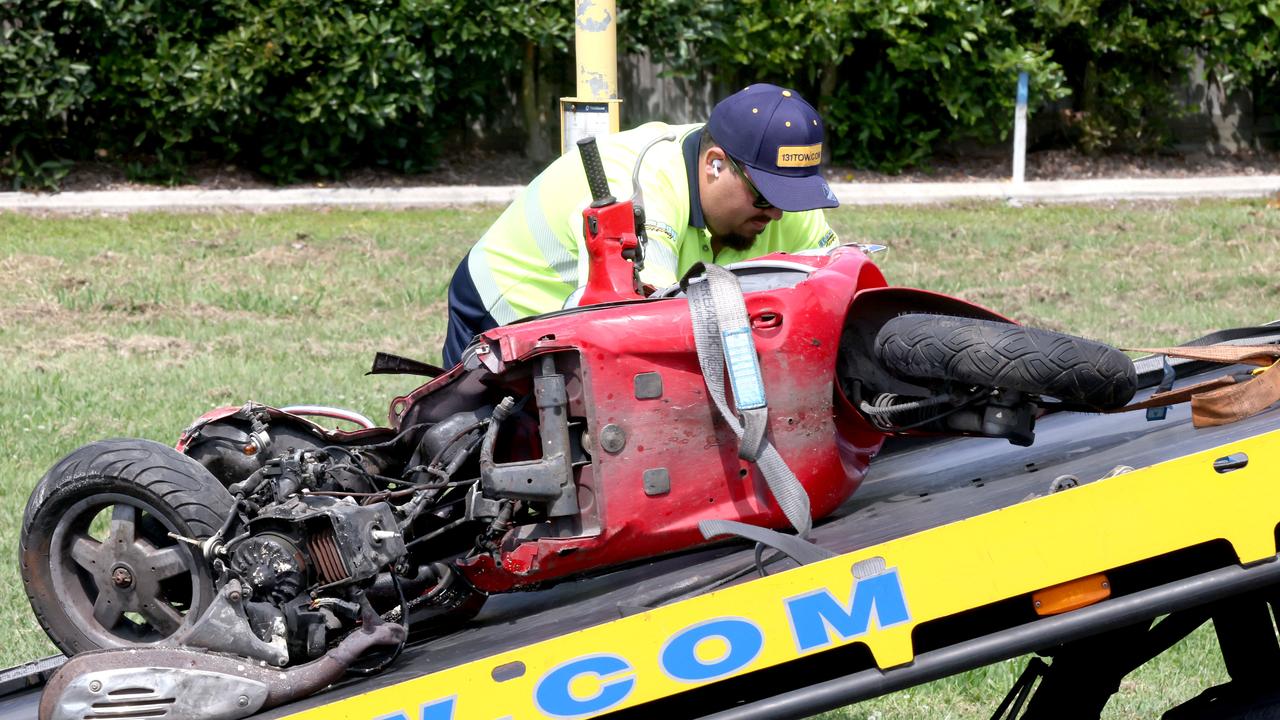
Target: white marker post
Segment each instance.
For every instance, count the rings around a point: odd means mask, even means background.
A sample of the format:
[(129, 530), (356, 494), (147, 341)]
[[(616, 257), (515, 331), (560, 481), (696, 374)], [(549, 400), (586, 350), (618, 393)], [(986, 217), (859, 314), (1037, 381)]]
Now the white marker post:
[(1028, 84), (1028, 73), (1024, 71), (1019, 73), (1017, 87), (1015, 117), (1013, 158), (1013, 183), (1020, 184), (1024, 182), (1025, 162), (1026, 128)]

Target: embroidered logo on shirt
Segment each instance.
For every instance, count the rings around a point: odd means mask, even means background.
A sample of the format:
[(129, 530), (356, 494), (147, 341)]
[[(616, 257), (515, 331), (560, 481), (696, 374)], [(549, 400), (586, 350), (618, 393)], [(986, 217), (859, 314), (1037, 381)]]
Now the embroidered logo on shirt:
[(828, 230), (828, 231), (819, 242), (817, 246), (825, 248), (837, 243), (838, 243), (838, 237), (834, 230)]
[(666, 239), (668, 243), (674, 245), (676, 237), (676, 233), (671, 226), (661, 222), (652, 220), (648, 220), (645, 224), (646, 235), (651, 239), (655, 238), (655, 235), (659, 235)]

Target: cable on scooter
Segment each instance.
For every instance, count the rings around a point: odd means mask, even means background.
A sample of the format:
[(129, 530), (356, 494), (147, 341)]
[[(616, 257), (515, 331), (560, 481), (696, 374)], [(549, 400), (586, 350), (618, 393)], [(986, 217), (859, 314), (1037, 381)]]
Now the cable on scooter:
[[(347, 673), (360, 677), (366, 677), (378, 674), (394, 663), (398, 659), (406, 645), (409, 632), (409, 606), (404, 594), (402, 585), (394, 568), (389, 568), (393, 584), (396, 589), (399, 600), (400, 624), (405, 630), (404, 636), (393, 650), (388, 653), (371, 666), (367, 667), (359, 667), (354, 664), (347, 669)], [(363, 629), (359, 629), (354, 632), (359, 632)], [(366, 597), (363, 602), (368, 602)], [(377, 658), (377, 654), (371, 657)]]

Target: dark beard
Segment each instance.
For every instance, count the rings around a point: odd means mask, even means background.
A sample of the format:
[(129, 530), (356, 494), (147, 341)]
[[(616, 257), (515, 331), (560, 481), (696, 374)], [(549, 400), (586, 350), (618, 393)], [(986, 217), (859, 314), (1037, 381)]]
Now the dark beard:
[(718, 238), (723, 246), (740, 251), (744, 251), (750, 248), (754, 242), (754, 238), (747, 238), (739, 234), (731, 233)]

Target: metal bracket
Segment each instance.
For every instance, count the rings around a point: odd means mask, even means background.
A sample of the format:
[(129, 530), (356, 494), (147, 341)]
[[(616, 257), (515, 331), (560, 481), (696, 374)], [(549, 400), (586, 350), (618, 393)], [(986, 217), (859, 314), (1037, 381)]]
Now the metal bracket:
[(262, 660), (276, 666), (285, 666), (289, 659), (287, 648), (262, 641), (253, 633), (242, 605), (243, 590), (238, 580), (230, 580), (221, 589), (208, 609), (188, 630), (174, 635), (168, 644), (179, 646), (190, 646)]
[[(1176, 378), (1176, 373), (1171, 364), (1167, 355), (1161, 355), (1162, 369), (1162, 376), (1160, 384), (1153, 394), (1161, 393), (1170, 391)], [(1162, 406), (1160, 407), (1152, 407), (1146, 409), (1145, 417), (1147, 421), (1160, 421), (1166, 418), (1168, 411), (1168, 406)]]
[(577, 489), (573, 480), (568, 424), (568, 398), (564, 376), (557, 372), (553, 355), (543, 357), (541, 373), (534, 377), (534, 393), (539, 413), (539, 429), (542, 442), (543, 457), (539, 460), (495, 464), (492, 459), (493, 444), (496, 440), (499, 415), (496, 411), (482, 447), (480, 469), (482, 490), (490, 497), (508, 498), (547, 502), (549, 517), (571, 516), (578, 514)]
[(470, 520), (483, 519), (490, 519), (498, 517), (501, 509), (501, 501), (484, 498), (479, 484), (474, 484), (466, 497), (466, 519)]

